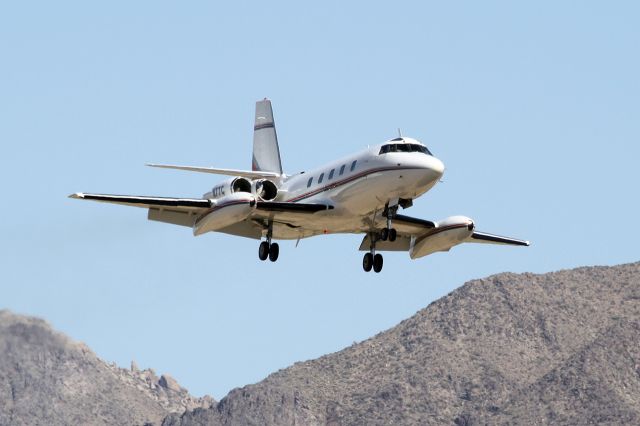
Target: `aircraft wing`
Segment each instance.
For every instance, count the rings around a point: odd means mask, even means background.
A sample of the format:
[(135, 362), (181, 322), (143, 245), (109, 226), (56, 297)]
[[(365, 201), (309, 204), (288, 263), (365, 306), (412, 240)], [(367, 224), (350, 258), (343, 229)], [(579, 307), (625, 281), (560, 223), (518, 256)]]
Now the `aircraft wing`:
[[(398, 235), (396, 241), (376, 241), (376, 250), (381, 251), (408, 251), (410, 248), (411, 237), (423, 235), (436, 227), (435, 223), (428, 220), (397, 214), (393, 221), (393, 226), (397, 231)], [(371, 240), (368, 234), (364, 236), (359, 251), (368, 251), (371, 245)]]
[[(74, 193), (69, 198), (88, 200), (144, 208), (148, 209), (148, 219), (182, 226), (193, 227), (197, 218), (209, 212), (214, 205), (210, 200), (202, 199), (158, 197), (100, 194)], [(270, 220), (291, 230), (302, 227), (310, 221), (313, 213), (333, 209), (333, 205), (316, 203), (301, 203), (279, 202), (257, 201), (255, 209), (247, 219), (231, 225), (220, 231), (232, 234), (254, 238), (260, 238), (262, 229)]]
[(166, 208), (179, 211), (188, 212), (195, 212), (212, 207), (210, 201), (203, 199), (178, 198), (137, 196), (102, 194), (73, 193), (68, 198), (89, 200), (108, 203), (153, 209)]
[(398, 214), (393, 220), (393, 226), (397, 231), (399, 235), (404, 235), (409, 236), (420, 235), (431, 229), (436, 227), (435, 223), (431, 221)]
[[(412, 237), (420, 238), (429, 234), (436, 235), (439, 229), (444, 229), (447, 227), (435, 229), (438, 226), (434, 222), (427, 220), (412, 217), (398, 214), (393, 220), (393, 226), (397, 231), (397, 239), (393, 242), (380, 240), (376, 242), (376, 250), (383, 251), (406, 251), (410, 250)], [(461, 242), (468, 243), (479, 243), (523, 246), (529, 246), (531, 242), (527, 241), (473, 230), (472, 234)], [(361, 251), (369, 251), (371, 244), (371, 240), (368, 234), (363, 239), (360, 248)]]
[(481, 243), (492, 244), (513, 245), (520, 246), (529, 246), (531, 242), (523, 240), (486, 233), (482, 232), (474, 231), (473, 233), (465, 242)]

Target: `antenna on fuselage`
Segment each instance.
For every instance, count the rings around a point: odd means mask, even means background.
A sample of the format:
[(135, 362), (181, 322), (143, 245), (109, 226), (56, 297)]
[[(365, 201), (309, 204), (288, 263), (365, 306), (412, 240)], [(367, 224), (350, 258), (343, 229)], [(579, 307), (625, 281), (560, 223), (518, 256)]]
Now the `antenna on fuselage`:
[(402, 138), (401, 130), (400, 128), (396, 129), (398, 130), (398, 137), (401, 138)]

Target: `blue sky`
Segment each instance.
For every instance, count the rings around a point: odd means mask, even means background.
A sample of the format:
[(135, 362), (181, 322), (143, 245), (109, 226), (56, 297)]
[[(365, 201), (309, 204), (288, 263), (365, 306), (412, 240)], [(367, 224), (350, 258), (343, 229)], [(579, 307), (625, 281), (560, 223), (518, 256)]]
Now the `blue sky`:
[[(219, 399), (234, 387), (256, 382), (275, 370), (349, 346), (397, 323), (470, 279), (504, 271), (541, 272), (584, 265), (639, 261), (637, 222), (640, 144), (640, 8), (637, 2), (352, 2), (289, 3), (209, 2), (62, 2), (6, 2), (0, 6), (0, 140), (2, 144), (0, 231), (0, 308), (43, 317), (72, 338), (86, 342), (102, 358), (128, 367), (130, 360), (172, 375), (195, 395), (210, 394)], [(264, 97), (272, 98), (284, 167), (289, 173), (305, 170), (395, 136), (398, 129), (424, 142), (447, 165), (444, 181), (404, 213), (434, 221), (457, 213), (473, 217), (481, 230), (531, 239), (530, 249), (471, 245), (411, 262), (406, 253), (386, 254), (383, 274), (362, 272), (359, 235), (331, 236), (281, 244), (280, 260), (274, 264), (257, 260), (257, 241), (214, 234), (193, 238), (189, 229), (146, 221), (145, 210), (66, 199), (75, 191), (197, 197), (215, 185), (215, 176), (145, 168), (146, 161), (237, 168), (250, 168), (254, 101)]]

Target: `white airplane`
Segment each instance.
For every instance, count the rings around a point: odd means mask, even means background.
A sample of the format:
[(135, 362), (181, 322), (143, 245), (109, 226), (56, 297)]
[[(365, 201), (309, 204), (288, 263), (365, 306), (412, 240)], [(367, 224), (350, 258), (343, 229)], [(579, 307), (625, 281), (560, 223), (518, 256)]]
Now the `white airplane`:
[(454, 246), (467, 242), (528, 246), (530, 242), (476, 231), (474, 221), (465, 216), (453, 216), (437, 222), (406, 216), (398, 213), (398, 209), (411, 207), (414, 200), (432, 188), (442, 177), (445, 167), (423, 144), (412, 138), (398, 137), (307, 172), (288, 175), (283, 173), (271, 103), (266, 99), (256, 102), (252, 171), (201, 167), (153, 164), (147, 166), (231, 176), (198, 199), (77, 193), (69, 197), (146, 208), (150, 220), (191, 227), (195, 236), (210, 232), (219, 232), (262, 240), (259, 246), (259, 259), (275, 262), (279, 255), (279, 245), (272, 240), (297, 240), (323, 234), (348, 233), (365, 234), (359, 250), (366, 251), (362, 262), (363, 270), (380, 272), (383, 266), (381, 251), (408, 251), (412, 260), (440, 251), (448, 251)]

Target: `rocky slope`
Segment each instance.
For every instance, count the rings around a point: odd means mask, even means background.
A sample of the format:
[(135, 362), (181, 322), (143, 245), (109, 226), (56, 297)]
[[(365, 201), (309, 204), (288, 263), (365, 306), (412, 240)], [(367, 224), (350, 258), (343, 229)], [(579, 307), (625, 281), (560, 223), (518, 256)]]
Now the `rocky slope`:
[(245, 425), (458, 424), (640, 424), (640, 263), (608, 267), (590, 267), (545, 274), (503, 274), (469, 282), (388, 331), (341, 351), (276, 372), (260, 383), (233, 390), (218, 404), (210, 398), (194, 399), (168, 375), (157, 377), (152, 370), (124, 369), (101, 361), (88, 348), (52, 330), (44, 321), (0, 311), (0, 425), (116, 424), (211, 425)]
[(470, 282), (391, 329), (342, 351), (278, 371), (257, 384), (234, 390), (215, 406), (167, 416), (162, 425), (257, 425), (446, 424), (640, 424), (640, 263), (610, 267), (589, 267), (544, 274), (502, 274)]
[(157, 377), (152, 370), (139, 371), (133, 364), (131, 369), (127, 370), (105, 363), (83, 344), (74, 342), (65, 336), (52, 330), (50, 326), (42, 320), (13, 314), (7, 311), (0, 311), (0, 425), (138, 424), (151, 423), (160, 423), (163, 417), (172, 412), (182, 413), (187, 409), (210, 406), (214, 401), (209, 398), (197, 399), (192, 397), (169, 376)]

